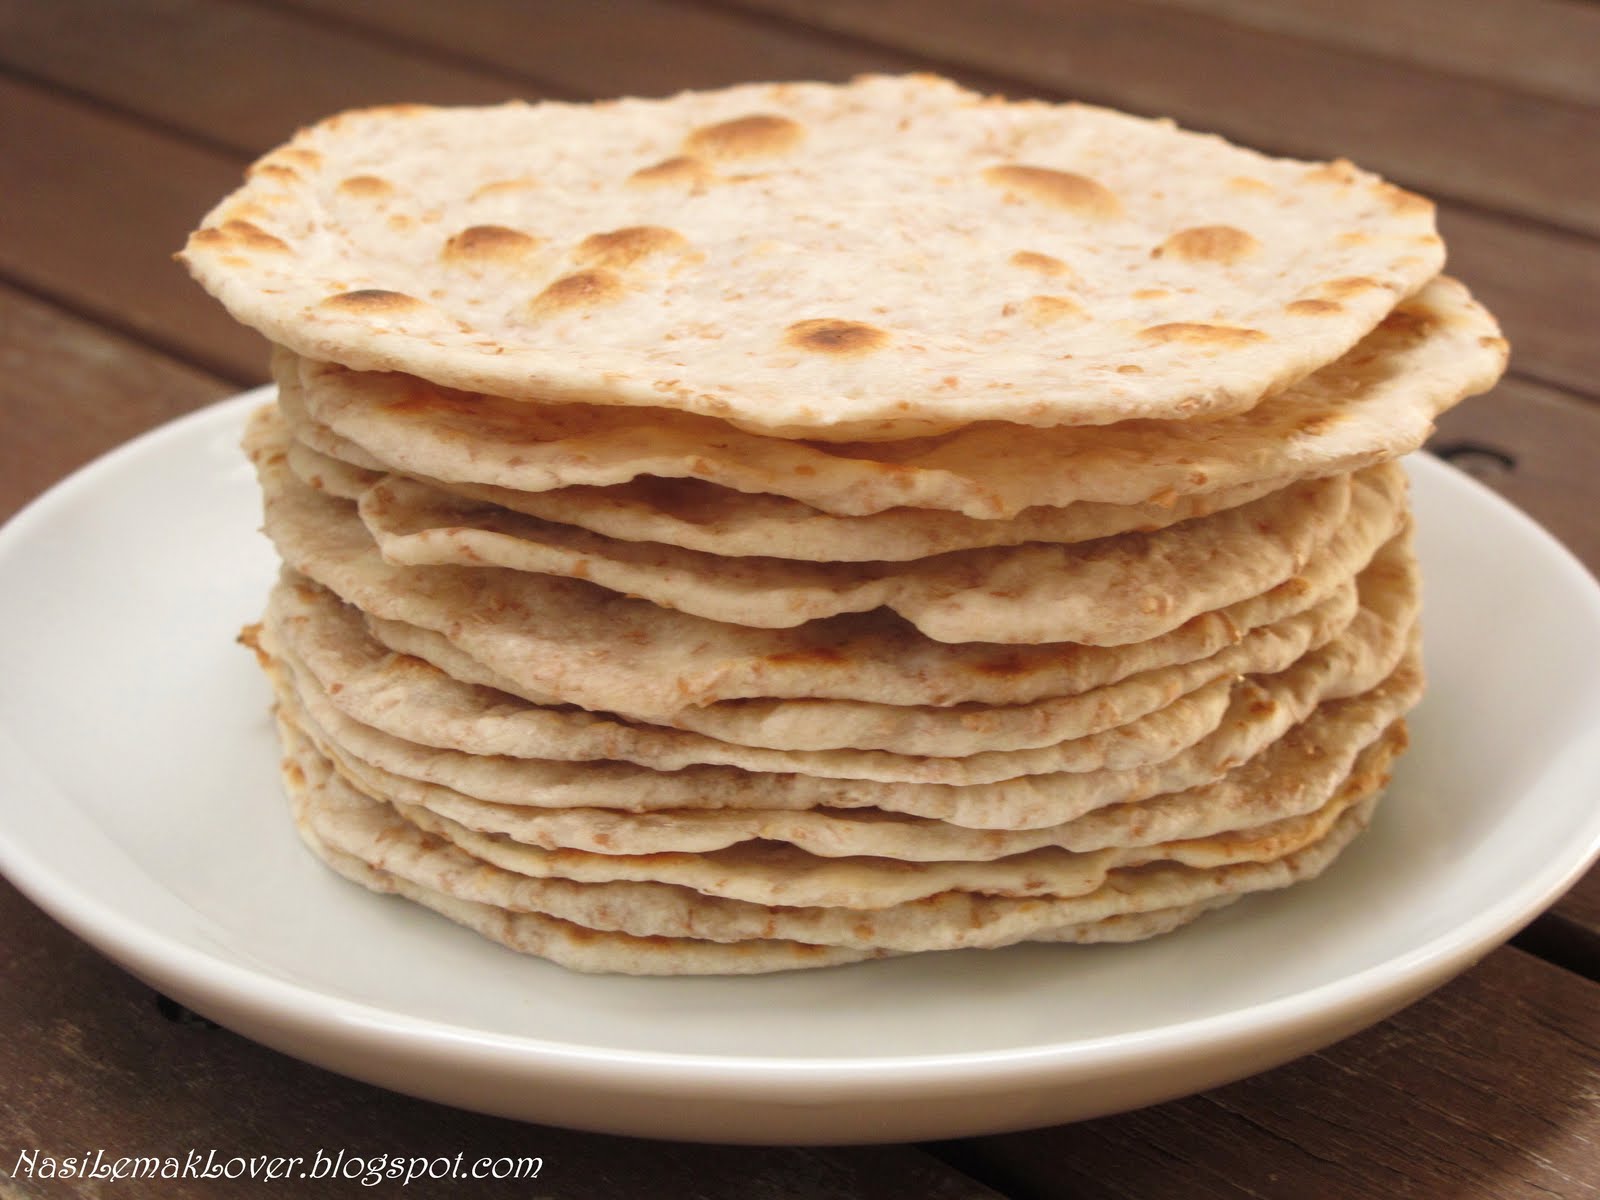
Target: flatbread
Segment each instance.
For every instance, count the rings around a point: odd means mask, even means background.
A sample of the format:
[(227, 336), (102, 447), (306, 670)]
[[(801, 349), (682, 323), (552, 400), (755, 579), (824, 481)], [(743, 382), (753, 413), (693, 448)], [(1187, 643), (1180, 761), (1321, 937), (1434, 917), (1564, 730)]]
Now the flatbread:
[(1131, 533), (1070, 547), (1040, 544), (953, 553), (907, 563), (805, 563), (767, 557), (729, 558), (672, 546), (623, 541), (446, 495), (409, 480), (390, 478), (363, 493), (357, 511), (386, 561), (405, 566), (486, 566), (579, 579), (676, 610), (747, 627), (784, 628), (845, 613), (890, 607), (934, 640), (948, 642), (1129, 644), (1161, 635), (1196, 615), (1267, 591), (1295, 575), (1350, 516), (1350, 477), (1341, 475), (1299, 482), (1244, 505), (1151, 534)]
[[(649, 758), (649, 764), (672, 770), (690, 761), (728, 761), (729, 745), (785, 750), (880, 749), (898, 753), (949, 756), (1041, 746), (1130, 723), (1227, 674), (1276, 673), (1347, 629), (1359, 608), (1355, 581), (1310, 610), (1255, 629), (1207, 658), (1153, 669), (1075, 696), (1043, 699), (1020, 705), (895, 706), (844, 700), (735, 701), (678, 712), (662, 727), (620, 721), (564, 706), (524, 705), (520, 714), (524, 757)], [(376, 705), (384, 712), (402, 704), (416, 712), (444, 710), (446, 722), (486, 713), (506, 721), (513, 705), (501, 678), (432, 632), (396, 623), (375, 623), (376, 640), (358, 612), (318, 587), (285, 583), (276, 588), (269, 602), (269, 620), (288, 657), (311, 672), (343, 711), (359, 720)], [(492, 688), (499, 694), (483, 695), (474, 685)]]
[(1492, 317), (1448, 277), (1430, 203), (1344, 163), (1295, 163), (1101, 108), (986, 98), (930, 76), (731, 88), (653, 100), (439, 109), (404, 104), (331, 117), (265, 157), (192, 235), (180, 259), (227, 309), (273, 342), (278, 403), (255, 414), (245, 437), (283, 569), (260, 626), (245, 631), (273, 690), (294, 823), (311, 852), (362, 887), (402, 896), (513, 948), (583, 970), (655, 974), (750, 973), (1023, 941), (1122, 942), (1172, 930), (1246, 894), (1314, 878), (1369, 822), (1422, 687), (1418, 583), (1401, 455), (1421, 444), (1438, 413), (1499, 377), (1508, 350)]
[(325, 453), (298, 439), (291, 439), (283, 447), (286, 465), (299, 481), (314, 490), (327, 492), (330, 496), (355, 501), (369, 488), (387, 477), (385, 471), (360, 467)]
[[(1064, 824), (1096, 810), (1208, 785), (1263, 751), (1317, 709), (1316, 693), (1290, 691), (1283, 676), (1274, 688), (1251, 682), (1238, 689), (1226, 718), (1212, 735), (1167, 761), (1130, 770), (1040, 774), (975, 786), (865, 780), (696, 765), (665, 773), (612, 762), (592, 762), (580, 765), (418, 747), (390, 734), (387, 741), (347, 727), (336, 716), (320, 722), (312, 718), (290, 676), (268, 659), (265, 663), (283, 709), (343, 762), (395, 776), (396, 784), (417, 783), (491, 803), (544, 809), (609, 808), (632, 813), (727, 809), (778, 811), (873, 808), (978, 829), (1032, 829)], [(1369, 726), (1381, 729), (1415, 705), (1424, 688), (1419, 655), (1414, 648), (1385, 680), (1347, 700), (1319, 701), (1332, 706), (1360, 702)]]
[(1177, 924), (1163, 917), (1189, 908), (1186, 919), (1249, 892), (1284, 887), (1319, 875), (1368, 823), (1387, 774), (1373, 762), (1352, 774), (1333, 803), (1341, 810), (1325, 837), (1280, 858), (1208, 867), (1165, 865), (1116, 872), (1108, 885), (1074, 898), (1004, 897), (952, 892), (874, 910), (759, 905), (651, 882), (578, 883), (559, 878), (532, 878), (483, 863), (443, 839), (430, 836), (345, 784), (289, 730), (284, 735), (294, 754), (285, 772), (307, 781), (296, 785), (309, 802), (301, 809), (304, 826), (394, 878), (421, 881), (423, 888), (472, 896), (502, 912), (562, 912), (592, 927), (633, 930), (644, 936), (669, 937), (674, 933), (739, 944), (746, 939), (803, 938), (802, 944), (832, 944), (876, 952), (1000, 946), (1023, 940), (1098, 940), (1080, 935), (1084, 925), (1140, 916), (1152, 918), (1151, 934)]
[(1076, 104), (1007, 103), (925, 76), (863, 78), (849, 84), (762, 84), (652, 100), (440, 109), (404, 105), (346, 113), (304, 130), (254, 166), (247, 184), (208, 214), (180, 257), (237, 319), (305, 355), (369, 372), (398, 371), (497, 396), (694, 411), (786, 437), (891, 437), (985, 420), (1047, 426), (1212, 416), (1244, 410), (1342, 354), (1444, 263), (1430, 203), (1350, 166), (1277, 160), (1159, 122)]
[[(696, 480), (643, 477), (610, 487), (569, 487), (546, 492), (521, 492), (484, 485), (419, 480), (436, 490), (627, 541), (654, 542), (731, 557), (756, 556), (819, 562), (903, 562), (961, 550), (1040, 543), (1073, 544), (1130, 532), (1151, 532), (1247, 503), (1279, 488), (1280, 481), (1255, 482), (1199, 495), (1133, 505), (1077, 503), (1062, 507), (1033, 506), (1008, 519), (983, 520), (936, 509), (895, 508), (864, 516), (839, 517), (782, 496), (741, 493)], [(339, 461), (322, 455), (322, 464)]]
[(311, 732), (309, 720), (301, 728), (340, 774), (366, 795), (404, 808), (421, 807), (474, 831), (551, 850), (574, 849), (596, 854), (704, 853), (755, 840), (786, 843), (821, 857), (874, 856), (904, 861), (987, 860), (1052, 846), (1076, 852), (1208, 836), (1302, 815), (1322, 807), (1349, 772), (1358, 753), (1385, 738), (1396, 755), (1406, 745), (1403, 721), (1383, 722), (1389, 715), (1383, 696), (1374, 692), (1324, 705), (1259, 754), (1212, 783), (1135, 802), (1105, 806), (1057, 825), (1016, 830), (978, 829), (871, 808), (664, 810), (638, 814), (599, 808), (549, 809), (484, 801), (374, 767)]
[(590, 928), (538, 913), (508, 911), (486, 903), (464, 900), (380, 868), (329, 844), (313, 828), (327, 785), (321, 780), (308, 785), (302, 764), (286, 758), (282, 775), (291, 793), (296, 827), (307, 848), (341, 876), (376, 893), (397, 895), (425, 907), (514, 951), (542, 957), (573, 971), (640, 975), (751, 974), (844, 964), (885, 956), (881, 953), (771, 939), (750, 939), (729, 943), (684, 937), (636, 936)]
[[(657, 851), (639, 855), (597, 854), (571, 849), (545, 849), (474, 831), (427, 810), (401, 804), (396, 809), (404, 820), (461, 848), (474, 858), (531, 878), (566, 878), (578, 882), (665, 882), (707, 895), (787, 907), (829, 907), (871, 911), (957, 891), (987, 896), (1067, 898), (1094, 893), (1106, 885), (1113, 874), (1164, 862), (1204, 869), (1249, 862), (1270, 862), (1312, 845), (1327, 835), (1349, 804), (1344, 792), (1311, 814), (1195, 839), (1079, 852), (1047, 847), (993, 859), (905, 862), (880, 856), (820, 857), (786, 844), (752, 841), (698, 854)], [(1375, 749), (1386, 769), (1388, 758)]]
[[(384, 563), (348, 504), (300, 485), (286, 466), (282, 447), (254, 442), (251, 448), (266, 491), (266, 530), (287, 563), (370, 615), (431, 629), (534, 696), (653, 721), (690, 706), (746, 697), (824, 697), (900, 704), (1011, 703), (1098, 686), (1157, 664), (1177, 646), (1210, 645), (1210, 653), (1238, 634), (1231, 614), (1177, 628), (1177, 639), (1151, 651), (1149, 642), (1112, 655), (1085, 646), (1005, 647), (983, 644), (943, 647), (881, 611), (817, 621), (790, 631), (751, 630), (667, 610), (578, 581), (514, 572), (455, 567), (406, 568)], [(1404, 523), (1404, 476), (1397, 467), (1386, 465), (1361, 473), (1352, 496), (1352, 516), (1301, 574), (1248, 603), (1247, 627), (1302, 609), (1355, 574)]]
[[(1041, 746), (1009, 751), (986, 751), (960, 757), (905, 755), (879, 750), (779, 751), (751, 748), (726, 753), (789, 763), (785, 770), (810, 769), (830, 777), (874, 779), (895, 782), (986, 783), (1028, 775), (1129, 769), (1165, 760), (1199, 742), (1228, 716), (1235, 688), (1232, 678), (1217, 680), (1125, 726)], [(359, 739), (366, 745), (385, 744), (382, 736), (348, 722), (325, 704), (327, 698), (306, 682), (304, 673), (295, 673), (301, 699), (321, 725), (338, 727), (340, 740)], [(565, 760), (523, 760), (532, 775), (563, 764)], [(415, 753), (398, 747), (388, 747), (392, 753)], [(577, 771), (570, 774), (581, 779), (585, 772)]]
[[(1027, 508), (1012, 519), (983, 520), (938, 510), (900, 508), (860, 517), (837, 517), (781, 496), (744, 494), (695, 480), (644, 477), (610, 487), (568, 487), (538, 494), (464, 483), (448, 484), (427, 477), (400, 476), (435, 492), (628, 541), (653, 542), (727, 556), (758, 556), (821, 562), (903, 562), (958, 550), (1020, 545), (1029, 542), (1072, 544), (1129, 532), (1151, 532), (1252, 501), (1279, 488), (1278, 481), (1257, 482), (1210, 493), (1136, 505), (1080, 503), (1061, 508)], [(306, 422), (286, 446), (287, 465), (302, 483), (343, 499), (359, 501), (369, 489), (393, 478), (377, 460), (324, 428)]]
[[(1377, 686), (1414, 654), (1415, 627), (1402, 625), (1373, 610), (1363, 610), (1344, 634), (1279, 673), (1237, 682), (1222, 678), (1130, 725), (1047, 746), (1015, 751), (985, 751), (957, 758), (904, 755), (878, 750), (777, 751), (681, 737), (595, 728), (552, 757), (521, 758), (425, 749), (427, 742), (458, 741), (481, 749), (499, 734), (507, 748), (551, 752), (548, 715), (491, 709), (487, 720), (471, 710), (449, 723), (417, 719), (417, 708), (399, 712), (405, 694), (391, 692), (388, 701), (343, 701), (374, 719), (424, 739), (416, 743), (346, 717), (333, 698), (352, 690), (340, 679), (324, 688), (273, 640), (263, 647), (266, 667), (281, 658), (289, 668), (280, 699), (307, 706), (312, 721), (357, 755), (399, 773), (446, 784), (488, 799), (553, 806), (669, 807), (693, 805), (692, 797), (744, 788), (749, 806), (760, 807), (762, 794), (788, 795), (787, 771), (835, 779), (968, 785), (1000, 782), (1021, 776), (1123, 772), (1164, 762), (1208, 741), (1212, 731), (1227, 729), (1223, 742), (1234, 763), (1254, 753), (1325, 701), (1355, 695)], [(715, 766), (683, 766), (667, 775), (627, 767), (617, 757), (659, 764), (710, 759)], [(588, 772), (568, 768), (561, 758), (575, 754), (607, 756)], [(723, 763), (736, 763), (747, 770), (727, 772)]]
[(1249, 412), (1209, 421), (1128, 421), (1107, 427), (1030, 430), (989, 421), (945, 435), (884, 443), (832, 445), (756, 436), (689, 414), (524, 404), (492, 396), (450, 392), (401, 375), (350, 372), (325, 364), (280, 358), (275, 367), (282, 404), (297, 435), (315, 440), (323, 426), (335, 436), (311, 443), (339, 458), (437, 480), (533, 493), (574, 486), (611, 486), (644, 477), (695, 479), (743, 493), (786, 496), (827, 513), (858, 517), (901, 507), (942, 510), (982, 519), (1009, 518), (1037, 506), (1168, 504), (1269, 481), (1279, 488), (1296, 479), (1350, 471), (1416, 449), (1430, 433), (1434, 418), (1464, 396), (1490, 387), (1504, 369), (1507, 348), (1493, 320), (1457, 281), (1441, 278), (1395, 309), (1359, 347), (1290, 390), (1267, 396)]

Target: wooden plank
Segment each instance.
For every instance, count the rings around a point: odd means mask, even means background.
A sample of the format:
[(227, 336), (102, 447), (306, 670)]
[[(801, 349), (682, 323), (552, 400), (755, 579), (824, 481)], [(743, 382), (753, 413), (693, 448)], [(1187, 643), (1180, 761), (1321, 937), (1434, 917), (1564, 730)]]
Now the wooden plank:
[(1253, 27), (1324, 42), (1577, 103), (1600, 105), (1600, 7), (1565, 0), (1428, 0), (1300, 0), (1287, 4), (1277, 0), (1156, 0), (1162, 3), (1232, 20)]
[[(282, 142), (299, 126), (345, 108), (401, 101), (453, 104), (484, 104), (537, 93), (487, 69), (469, 70), (280, 12), (226, 0), (54, 0), (46, 5), (29, 0), (0, 0), (0, 64), (253, 157)], [(450, 6), (429, 6), (446, 14)]]
[[(5, 881), (0, 883), (0, 1028), (0, 1172), (9, 1173), (23, 1150), (64, 1157), (104, 1148), (106, 1155), (185, 1156), (190, 1149), (215, 1150), (220, 1160), (237, 1155), (315, 1156), (316, 1151), (454, 1158), (537, 1156), (545, 1161), (537, 1181), (412, 1183), (403, 1194), (422, 1196), (660, 1197), (664, 1200), (746, 1200), (750, 1197), (969, 1200), (998, 1200), (995, 1193), (912, 1147), (825, 1149), (695, 1146), (586, 1134), (475, 1115), (359, 1084), (285, 1057), (158, 1002), (156, 995), (52, 923)], [(156, 1189), (123, 1183), (128, 1195), (160, 1195), (166, 1200), (261, 1195), (262, 1184), (172, 1179)], [(0, 1196), (107, 1196), (120, 1189), (93, 1182), (55, 1185), (0, 1175)], [(273, 1195), (315, 1197), (341, 1193), (324, 1182), (289, 1178), (268, 1184)]]
[(914, 70), (919, 59), (899, 51), (859, 46), (830, 37), (779, 27), (758, 17), (669, 0), (610, 0), (602, 5), (583, 0), (454, 0), (449, 4), (394, 5), (390, 0), (277, 0), (296, 9), (359, 23), (367, 29), (404, 37), (418, 45), (441, 47), (501, 69), (526, 73), (581, 96), (665, 95), (687, 88), (707, 88), (760, 79), (843, 80), (861, 72)]
[(1118, 1117), (1048, 1130), (948, 1144), (941, 1152), (964, 1170), (1017, 1198), (1073, 1196), (1075, 1200), (1237, 1200), (1343, 1200), (1348, 1197), (1600, 1197), (1600, 1104), (1600, 986), (1513, 949), (1500, 949), (1465, 976), (1378, 1027), (1274, 1071), (1199, 1096)]
[(959, 0), (736, 0), (738, 7), (774, 13), (906, 51), (1009, 76), (1035, 88), (1114, 104), (1139, 113), (1162, 114), (1279, 152), (1312, 157), (1347, 156), (1419, 190), (1589, 233), (1600, 233), (1600, 110), (1559, 102), (1449, 74), (1420, 71), (1403, 63), (1242, 26), (1142, 0), (995, 0), (979, 6)]
[(0, 157), (9, 185), (0, 189), (0, 275), (118, 328), (123, 328), (236, 383), (264, 381), (267, 349), (258, 335), (238, 326), (170, 259), (204, 212), (241, 181), (240, 162), (15, 82), (0, 78)]
[(1589, 872), (1552, 910), (1555, 914), (1577, 925), (1588, 936), (1592, 947), (1595, 939), (1600, 939), (1600, 866)]
[(0, 442), (0, 522), (43, 489), (93, 457), (154, 426), (233, 392), (232, 383), (169, 359), (119, 335), (98, 328), (36, 299), (0, 286)]
[(1511, 371), (1591, 397), (1600, 397), (1600, 338), (1594, 337), (1594, 297), (1600, 293), (1600, 242), (1442, 205), (1438, 222), (1449, 252), (1448, 271), (1465, 281), (1498, 318), (1513, 346)]

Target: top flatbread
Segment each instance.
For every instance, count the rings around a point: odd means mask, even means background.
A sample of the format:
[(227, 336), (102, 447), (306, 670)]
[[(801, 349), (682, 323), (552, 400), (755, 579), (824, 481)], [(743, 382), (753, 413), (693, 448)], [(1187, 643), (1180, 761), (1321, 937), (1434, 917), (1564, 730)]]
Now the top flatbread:
[(247, 183), (206, 217), (181, 256), (196, 278), (240, 320), (304, 355), (367, 371), (403, 371), (454, 387), (519, 398), (679, 409), (784, 437), (890, 439), (996, 420), (1046, 427), (1237, 413), (1343, 354), (1444, 263), (1431, 203), (1347, 165), (1276, 160), (1175, 126), (1090, 107), (989, 99), (929, 76), (863, 78), (847, 85), (751, 85), (660, 100), (446, 109), (402, 105), (347, 113), (316, 124), (254, 165)]

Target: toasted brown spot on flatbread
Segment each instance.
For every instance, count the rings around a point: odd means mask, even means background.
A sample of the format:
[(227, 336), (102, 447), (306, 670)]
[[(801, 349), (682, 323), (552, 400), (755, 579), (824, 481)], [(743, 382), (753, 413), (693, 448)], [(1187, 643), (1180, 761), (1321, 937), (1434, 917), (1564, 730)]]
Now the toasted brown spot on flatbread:
[(398, 313), (423, 307), (423, 302), (404, 293), (383, 289), (368, 288), (349, 291), (334, 295), (323, 301), (321, 307), (333, 308), (345, 311), (369, 314)]
[(701, 159), (690, 156), (675, 156), (635, 171), (630, 177), (629, 182), (638, 185), (648, 186), (669, 185), (703, 185), (715, 179), (715, 172)]
[(1390, 183), (1382, 182), (1375, 185), (1375, 191), (1387, 208), (1398, 214), (1422, 214), (1431, 213), (1434, 209), (1433, 203), (1426, 198)]
[(262, 625), (258, 623), (244, 625), (236, 637), (236, 641), (252, 651), (258, 663), (263, 667), (268, 666), (271, 660), (261, 644)]
[(884, 330), (866, 323), (830, 318), (820, 318), (800, 321), (789, 326), (785, 333), (785, 340), (789, 345), (810, 351), (841, 356), (852, 356), (871, 352), (886, 344), (890, 335)]
[(1010, 163), (991, 166), (984, 169), (981, 176), (990, 184), (1005, 189), (1008, 195), (1043, 203), (1056, 208), (1099, 219), (1115, 218), (1122, 214), (1122, 205), (1117, 196), (1102, 184), (1082, 174), (1031, 165)]
[(1177, 322), (1153, 326), (1140, 331), (1141, 336), (1152, 341), (1167, 343), (1176, 342), (1195, 345), (1224, 346), (1235, 346), (1267, 340), (1267, 335), (1260, 330), (1239, 327), (1185, 322)]
[(1313, 437), (1323, 436), (1343, 420), (1343, 415), (1335, 410), (1307, 416), (1298, 421), (1295, 427), (1297, 433)]
[(1228, 186), (1235, 191), (1261, 193), (1269, 193), (1273, 190), (1271, 185), (1260, 179), (1252, 176), (1234, 176), (1228, 180)]
[(973, 664), (975, 671), (988, 676), (1006, 678), (1025, 676), (1035, 670), (1035, 663), (1018, 654), (1005, 654), (993, 658), (981, 660)]
[(268, 206), (252, 201), (244, 201), (230, 204), (222, 214), (222, 218), (224, 222), (236, 220), (255, 221), (270, 219), (272, 213)]
[(1335, 314), (1343, 311), (1342, 305), (1334, 301), (1313, 298), (1294, 300), (1285, 306), (1285, 311), (1293, 315), (1305, 315), (1310, 316)]
[(684, 149), (691, 154), (704, 155), (713, 159), (737, 159), (775, 155), (791, 151), (804, 137), (804, 127), (790, 118), (773, 114), (754, 114), (701, 127), (685, 138)]
[(602, 269), (586, 269), (562, 277), (556, 280), (530, 302), (528, 311), (537, 316), (546, 316), (595, 307), (616, 301), (623, 296), (625, 289), (620, 279), (613, 272)]
[(1185, 229), (1173, 234), (1152, 252), (1152, 256), (1158, 258), (1175, 258), (1186, 262), (1230, 264), (1260, 252), (1260, 243), (1247, 232), (1228, 225), (1207, 225)]
[(275, 236), (246, 221), (238, 220), (228, 220), (222, 225), (221, 229), (226, 238), (235, 244), (249, 249), (277, 253), (287, 253), (290, 249), (287, 243)]
[(687, 239), (677, 231), (661, 226), (644, 225), (626, 227), (611, 231), (590, 235), (579, 244), (574, 253), (574, 259), (582, 265), (619, 270), (624, 269), (654, 255), (687, 247)]
[(475, 201), (487, 198), (531, 190), (538, 187), (537, 181), (532, 176), (522, 175), (514, 178), (495, 180), (484, 183), (471, 193), (468, 201)]
[(764, 661), (770, 664), (787, 665), (837, 664), (846, 661), (843, 652), (833, 647), (817, 646), (767, 655)]
[(371, 174), (360, 174), (343, 179), (336, 190), (341, 194), (360, 198), (377, 199), (391, 195), (395, 189), (389, 181)]
[(1040, 326), (1052, 324), (1065, 319), (1081, 318), (1087, 315), (1079, 303), (1067, 297), (1055, 295), (1035, 295), (1027, 299), (1024, 304), (1025, 315), (1033, 323)]
[(1325, 184), (1348, 185), (1356, 181), (1358, 169), (1347, 159), (1337, 159), (1330, 162), (1316, 165), (1307, 171), (1304, 177), (1307, 182)]
[(447, 239), (440, 256), (447, 262), (470, 262), (517, 261), (542, 244), (542, 240), (522, 231), (499, 225), (475, 225), (464, 229)]
[(1009, 260), (1012, 265), (1050, 276), (1062, 276), (1071, 274), (1070, 268), (1061, 260), (1053, 256), (1033, 251), (1016, 251)]
[(1439, 325), (1438, 319), (1429, 311), (1419, 308), (1400, 306), (1386, 315), (1380, 323), (1382, 329), (1412, 337), (1422, 337)]
[(424, 115), (435, 110), (428, 105), (412, 102), (398, 102), (394, 103), (374, 105), (346, 111), (326, 120), (321, 124), (328, 126), (354, 119), (366, 120), (396, 118), (410, 118)]
[(1323, 284), (1321, 289), (1326, 295), (1341, 299), (1383, 286), (1374, 280), (1363, 276), (1349, 276), (1331, 280)]
[(302, 178), (299, 173), (290, 166), (284, 163), (264, 160), (253, 165), (246, 172), (248, 178), (254, 178), (263, 176), (289, 183), (300, 183)]

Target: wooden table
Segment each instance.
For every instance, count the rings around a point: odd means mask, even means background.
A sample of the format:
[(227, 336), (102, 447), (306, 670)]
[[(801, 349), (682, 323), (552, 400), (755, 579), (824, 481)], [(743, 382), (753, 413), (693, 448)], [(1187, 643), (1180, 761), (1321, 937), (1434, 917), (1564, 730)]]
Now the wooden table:
[[(168, 259), (200, 214), (235, 184), (244, 164), (303, 123), (343, 107), (389, 101), (488, 102), (510, 97), (652, 94), (753, 78), (844, 78), (866, 70), (932, 69), (1011, 96), (1076, 97), (1176, 119), (1272, 151), (1311, 157), (1347, 156), (1439, 201), (1452, 264), (1502, 319), (1516, 351), (1508, 380), (1445, 418), (1435, 444), (1541, 520), (1593, 567), (1600, 566), (1600, 330), (1600, 5), (1561, 0), (637, 0), (0, 0), (0, 517), (97, 453), (146, 428), (264, 379), (262, 344), (228, 320)], [(831, 1150), (673, 1146), (518, 1125), (414, 1101), (333, 1076), (260, 1048), (181, 1011), (111, 966), (0, 884), (0, 1197), (74, 1194), (74, 1188), (6, 1177), (23, 1147), (155, 1153), (198, 1144), (240, 1154), (313, 1145), (544, 1156), (550, 1167), (534, 1194), (552, 1196), (1600, 1197), (1600, 874), (1592, 874), (1522, 936), (1422, 1003), (1364, 1034), (1284, 1068), (1198, 1097), (1075, 1126), (928, 1146)], [(232, 1194), (212, 1184), (168, 1185), (161, 1196)], [(284, 1182), (275, 1195), (323, 1194)]]

